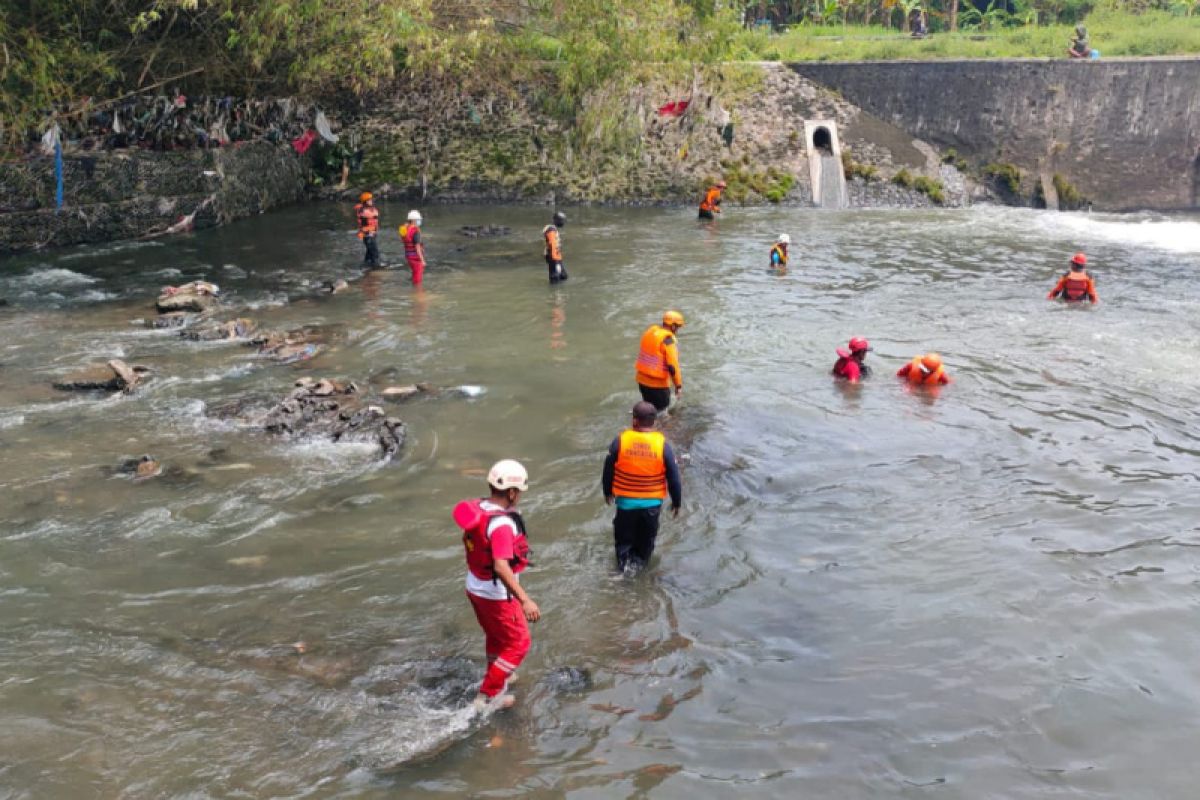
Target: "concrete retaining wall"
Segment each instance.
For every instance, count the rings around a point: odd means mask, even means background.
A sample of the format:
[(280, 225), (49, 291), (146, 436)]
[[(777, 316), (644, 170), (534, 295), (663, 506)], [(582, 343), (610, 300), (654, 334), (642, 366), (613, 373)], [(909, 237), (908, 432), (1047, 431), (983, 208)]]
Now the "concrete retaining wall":
[(1083, 61), (1043, 60), (835, 63), (798, 63), (789, 65), (796, 73), (836, 91), (860, 108), (944, 149), (953, 147), (977, 167), (989, 162), (1010, 162), (1028, 172), (1023, 188), (1031, 193), (1039, 173), (1061, 173), (1101, 210), (1190, 209), (1200, 208), (1200, 58), (1160, 58)]

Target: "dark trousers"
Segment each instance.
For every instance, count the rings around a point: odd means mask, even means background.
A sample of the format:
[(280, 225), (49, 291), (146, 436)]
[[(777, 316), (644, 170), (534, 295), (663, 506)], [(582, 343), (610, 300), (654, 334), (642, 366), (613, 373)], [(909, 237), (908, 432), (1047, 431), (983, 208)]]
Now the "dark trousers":
[(546, 260), (548, 266), (549, 282), (554, 283), (567, 280), (569, 277), (560, 261), (547, 257)]
[(373, 235), (367, 235), (363, 239), (365, 250), (364, 264), (368, 266), (380, 266), (380, 256), (377, 244), (377, 237)]
[(618, 570), (624, 571), (628, 568), (640, 569), (648, 563), (654, 551), (662, 506), (633, 510), (617, 509), (613, 524), (616, 555)]
[(704, 219), (709, 220), (716, 219), (712, 211), (701, 209), (698, 213), (698, 219)]
[(671, 392), (670, 388), (651, 388), (639, 383), (639, 389), (643, 400), (654, 405), (657, 411), (662, 412), (667, 410), (670, 404), (671, 396)]

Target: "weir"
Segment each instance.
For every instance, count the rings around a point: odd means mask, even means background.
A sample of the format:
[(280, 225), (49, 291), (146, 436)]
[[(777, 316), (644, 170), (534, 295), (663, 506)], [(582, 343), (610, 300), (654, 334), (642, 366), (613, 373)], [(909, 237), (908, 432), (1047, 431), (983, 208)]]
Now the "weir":
[(814, 204), (820, 207), (838, 209), (847, 207), (848, 201), (844, 174), (841, 162), (841, 152), (836, 123), (829, 120), (805, 121), (805, 134)]

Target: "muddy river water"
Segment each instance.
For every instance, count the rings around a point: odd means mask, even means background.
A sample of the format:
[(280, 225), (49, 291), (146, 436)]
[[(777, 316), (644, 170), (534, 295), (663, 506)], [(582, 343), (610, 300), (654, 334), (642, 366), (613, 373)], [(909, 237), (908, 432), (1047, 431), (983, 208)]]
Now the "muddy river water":
[[(0, 515), (0, 797), (443, 797), (1194, 798), (1200, 714), (1200, 218), (1055, 214), (995, 208), (931, 212), (730, 209), (716, 226), (698, 225), (691, 210), (570, 209), (564, 240), (570, 282), (550, 288), (539, 248), (546, 209), (469, 207), (426, 209), (430, 269), (418, 294), (399, 271), (355, 277), (360, 250), (346, 209), (316, 204), (174, 239), (85, 247), (0, 261)], [(517, 689), (519, 707), (475, 726), (461, 712), (482, 672), (482, 639), (463, 593), (462, 545), (449, 513), (455, 501), (482, 493), (484, 470), (502, 456), (523, 460), (533, 483), (523, 503), (535, 556), (523, 582), (544, 611)], [(635, 579), (612, 576), (611, 521), (598, 487), (604, 452), (637, 397), (631, 371), (640, 332), (670, 306), (688, 317), (680, 340), (686, 394), (664, 427), (683, 458), (684, 513), (664, 521), (654, 567)], [(209, 415), (231, 399), (281, 395), (301, 376), (353, 378), (373, 392), (395, 383), (481, 387), (474, 395), (421, 398), (393, 408), (410, 429), (402, 455), (382, 466), (361, 446), (277, 440)], [(313, 360), (281, 367), (234, 343), (194, 343), (144, 327), (159, 286), (199, 278), (220, 283), (230, 307), (268, 327), (323, 326), (328, 346)], [(115, 357), (154, 368), (154, 378), (128, 398), (74, 396), (50, 389), (52, 379), (80, 365)], [(1043, 298), (1073, 251), (1089, 254), (1103, 303), (1093, 309), (1058, 306)], [(910, 393), (891, 375), (908, 357), (939, 349), (956, 381), (937, 396)], [(875, 376), (857, 391), (830, 381), (834, 350), (854, 334), (870, 337)], [(793, 236), (793, 268), (785, 275), (766, 270), (768, 245), (783, 230)], [(117, 467), (147, 452), (165, 464), (161, 477), (135, 483)], [(357, 279), (335, 297), (307, 297), (302, 282), (340, 274)], [(401, 260), (395, 228), (408, 206), (384, 206), (384, 256)], [(509, 237), (466, 239), (459, 225), (510, 225)]]

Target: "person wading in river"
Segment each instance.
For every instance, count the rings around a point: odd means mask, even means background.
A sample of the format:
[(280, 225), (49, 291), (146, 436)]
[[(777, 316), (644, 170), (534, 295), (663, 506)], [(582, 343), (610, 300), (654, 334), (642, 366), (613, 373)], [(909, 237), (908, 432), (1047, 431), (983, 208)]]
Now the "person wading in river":
[(1087, 261), (1086, 255), (1080, 251), (1073, 256), (1068, 272), (1063, 275), (1047, 296), (1047, 300), (1060, 298), (1069, 303), (1081, 302), (1086, 299), (1093, 304), (1098, 303), (1098, 298), (1093, 277), (1089, 275), (1085, 269)]
[(727, 185), (725, 181), (721, 180), (709, 188), (700, 204), (698, 217), (701, 219), (715, 219), (715, 215), (721, 213), (721, 206), (722, 193)]
[(635, 367), (635, 375), (643, 400), (648, 401), (660, 412), (667, 410), (670, 404), (672, 382), (674, 384), (676, 399), (680, 398), (682, 393), (682, 380), (675, 334), (684, 324), (683, 315), (677, 311), (666, 311), (663, 316), (662, 325), (652, 325), (643, 333)]
[(425, 255), (420, 228), (423, 222), (423, 218), (419, 211), (413, 210), (408, 214), (406, 223), (400, 226), (398, 230), (399, 235), (403, 242), (406, 260), (410, 269), (413, 286), (421, 286), (423, 279), (423, 274), (426, 266)]
[(849, 340), (848, 349), (837, 348), (836, 352), (839, 357), (833, 368), (832, 373), (836, 378), (845, 380), (851, 383), (857, 383), (863, 378), (869, 376), (871, 370), (864, 362), (867, 353), (871, 351), (868, 341), (861, 337), (855, 337)]
[(607, 504), (617, 504), (613, 525), (617, 567), (621, 571), (637, 571), (647, 565), (654, 551), (663, 502), (669, 491), (673, 516), (678, 516), (681, 503), (681, 482), (673, 451), (661, 432), (653, 430), (657, 417), (657, 409), (649, 402), (639, 401), (632, 408), (632, 426), (613, 440), (604, 464), (602, 475), (602, 487)]
[(912, 385), (942, 385), (950, 383), (951, 379), (946, 372), (939, 354), (931, 352), (920, 356), (914, 357), (910, 363), (905, 365), (898, 370), (896, 375), (905, 379)]
[(373, 195), (369, 192), (365, 192), (360, 195), (360, 201), (354, 208), (358, 225), (358, 237), (363, 241), (365, 248), (364, 266), (377, 267), (381, 265), (379, 252), (377, 244), (377, 237), (379, 226), (379, 213), (373, 202)]
[(561, 212), (555, 212), (552, 219), (552, 224), (548, 225), (543, 229), (544, 247), (544, 255), (548, 268), (550, 284), (567, 280), (569, 277), (563, 265), (563, 257), (561, 247), (561, 228), (565, 227), (567, 217)]
[(769, 257), (770, 263), (770, 267), (777, 270), (786, 271), (788, 263), (788, 249), (790, 245), (790, 236), (785, 233), (779, 235), (777, 241), (771, 248)]
[(466, 591), (484, 635), (488, 668), (473, 704), (477, 710), (510, 707), (516, 701), (511, 695), (502, 694), (529, 650), (531, 639), (526, 622), (538, 622), (541, 610), (520, 585), (518, 575), (529, 565), (529, 551), (523, 519), (515, 509), (522, 493), (529, 489), (526, 469), (517, 461), (506, 459), (495, 463), (487, 477), (490, 493), (489, 498), (461, 502), (454, 509), (454, 519), (462, 529), (467, 564)]

